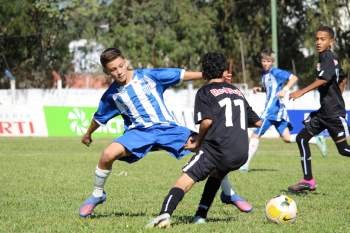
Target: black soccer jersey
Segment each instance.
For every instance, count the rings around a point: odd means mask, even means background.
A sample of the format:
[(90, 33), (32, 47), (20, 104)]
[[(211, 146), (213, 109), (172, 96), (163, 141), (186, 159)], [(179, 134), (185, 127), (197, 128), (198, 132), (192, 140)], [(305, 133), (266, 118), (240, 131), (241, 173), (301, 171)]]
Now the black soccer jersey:
[(338, 60), (335, 56), (332, 51), (327, 50), (319, 54), (319, 62), (317, 65), (317, 78), (322, 79), (327, 81), (327, 83), (323, 85), (318, 88), (320, 95), (320, 101), (321, 107), (319, 111), (324, 117), (345, 116), (346, 111), (345, 110), (345, 104), (342, 95), (341, 91), (338, 85), (343, 77), (340, 73), (342, 71), (340, 64)]
[(196, 94), (195, 105), (195, 114), (194, 119), (197, 124), (201, 122), (204, 119), (211, 119), (213, 122), (204, 139), (203, 144), (208, 146), (222, 154), (230, 154), (247, 155), (248, 149), (248, 136), (247, 129), (249, 125), (252, 125), (260, 119), (256, 113), (252, 109), (239, 89), (228, 83), (221, 82), (219, 83), (210, 83), (200, 88)]

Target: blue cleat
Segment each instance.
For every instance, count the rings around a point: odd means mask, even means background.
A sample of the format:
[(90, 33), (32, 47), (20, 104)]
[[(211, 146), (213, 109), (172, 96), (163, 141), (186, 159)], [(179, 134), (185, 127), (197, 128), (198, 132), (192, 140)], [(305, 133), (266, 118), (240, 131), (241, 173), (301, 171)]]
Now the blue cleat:
[(106, 200), (106, 194), (104, 191), (103, 194), (101, 197), (97, 197), (91, 196), (87, 199), (84, 202), (80, 207), (79, 212), (80, 217), (84, 217), (83, 218), (91, 216), (93, 213), (93, 211), (97, 205), (104, 203)]
[(238, 208), (241, 212), (245, 212), (247, 213), (252, 211), (253, 209), (252, 205), (244, 199), (238, 195), (236, 194), (229, 196), (230, 195), (225, 195), (223, 191), (220, 196), (221, 201), (226, 204), (232, 204)]

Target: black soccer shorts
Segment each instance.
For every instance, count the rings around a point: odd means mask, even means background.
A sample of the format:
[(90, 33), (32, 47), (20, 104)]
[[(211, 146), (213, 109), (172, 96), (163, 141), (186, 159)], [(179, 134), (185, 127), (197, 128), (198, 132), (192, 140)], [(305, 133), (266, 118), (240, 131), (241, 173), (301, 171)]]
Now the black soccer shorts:
[(347, 122), (344, 117), (340, 116), (332, 117), (327, 117), (321, 116), (321, 114), (320, 113), (316, 111), (311, 113), (308, 118), (303, 121), (305, 127), (310, 134), (315, 135), (319, 134), (321, 132), (325, 129), (327, 129), (330, 135), (334, 141), (337, 141), (344, 138), (349, 136), (349, 130)]
[(220, 179), (224, 178), (226, 174), (231, 171), (239, 169), (247, 160), (247, 155), (233, 157), (234, 153), (228, 153), (227, 156), (210, 153), (208, 150), (202, 147), (200, 151), (195, 154), (190, 160), (183, 168), (183, 172), (190, 176), (195, 182), (201, 181), (206, 179), (210, 175)]

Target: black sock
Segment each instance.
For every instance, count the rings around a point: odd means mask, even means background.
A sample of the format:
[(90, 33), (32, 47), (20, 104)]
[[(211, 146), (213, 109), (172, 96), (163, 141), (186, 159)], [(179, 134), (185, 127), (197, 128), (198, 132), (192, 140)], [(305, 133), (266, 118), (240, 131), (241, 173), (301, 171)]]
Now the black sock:
[(199, 216), (203, 218), (206, 218), (210, 207), (214, 199), (217, 192), (220, 187), (221, 181), (221, 179), (215, 178), (210, 176), (207, 180), (207, 181), (204, 188), (200, 202), (197, 210), (195, 216)]
[(182, 189), (175, 187), (173, 187), (169, 192), (165, 199), (164, 199), (160, 213), (160, 214), (167, 213), (171, 215), (174, 211), (179, 203), (182, 199), (185, 193), (184, 192)]
[(307, 180), (311, 180), (313, 177), (312, 173), (311, 158), (311, 154), (309, 144), (309, 140), (314, 136), (307, 132), (308, 131), (304, 128), (297, 136), (296, 139), (300, 153), (301, 159), (302, 170), (304, 175), (304, 179)]

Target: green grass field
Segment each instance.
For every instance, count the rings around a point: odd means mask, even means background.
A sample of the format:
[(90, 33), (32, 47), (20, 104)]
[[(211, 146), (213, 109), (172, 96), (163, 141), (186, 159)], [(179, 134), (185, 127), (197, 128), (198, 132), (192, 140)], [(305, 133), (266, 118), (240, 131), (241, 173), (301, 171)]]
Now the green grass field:
[(180, 173), (182, 167), (190, 157), (177, 161), (161, 151), (149, 154), (146, 158), (132, 165), (117, 161), (106, 185), (108, 195), (107, 202), (96, 209), (96, 218), (79, 219), (78, 209), (83, 200), (92, 192), (93, 173), (101, 151), (110, 141), (105, 139), (97, 139), (89, 149), (81, 144), (79, 138), (0, 138), (0, 232), (152, 232), (294, 232), (313, 232), (341, 233), (350, 232), (350, 185), (348, 181), (350, 176), (350, 159), (339, 156), (333, 143), (328, 139), (329, 157), (324, 160), (313, 145), (311, 146), (313, 154), (313, 171), (318, 183), (318, 190), (307, 195), (290, 195), (298, 204), (298, 217), (296, 223), (288, 225), (279, 225), (267, 222), (264, 216), (264, 207), (267, 200), (280, 193), (285, 193), (286, 187), (301, 178), (301, 168), (296, 144), (286, 144), (279, 140), (262, 140), (258, 152), (251, 165), (251, 172), (243, 174), (236, 171), (230, 174), (230, 180), (235, 183), (236, 190), (253, 204), (255, 210), (251, 213), (242, 213), (231, 206), (222, 204), (217, 196), (208, 215), (209, 223), (204, 225), (189, 224), (196, 209), (204, 183), (197, 184), (185, 197), (173, 215), (173, 226), (169, 229), (144, 229), (144, 225), (153, 217), (157, 215), (164, 197)]

